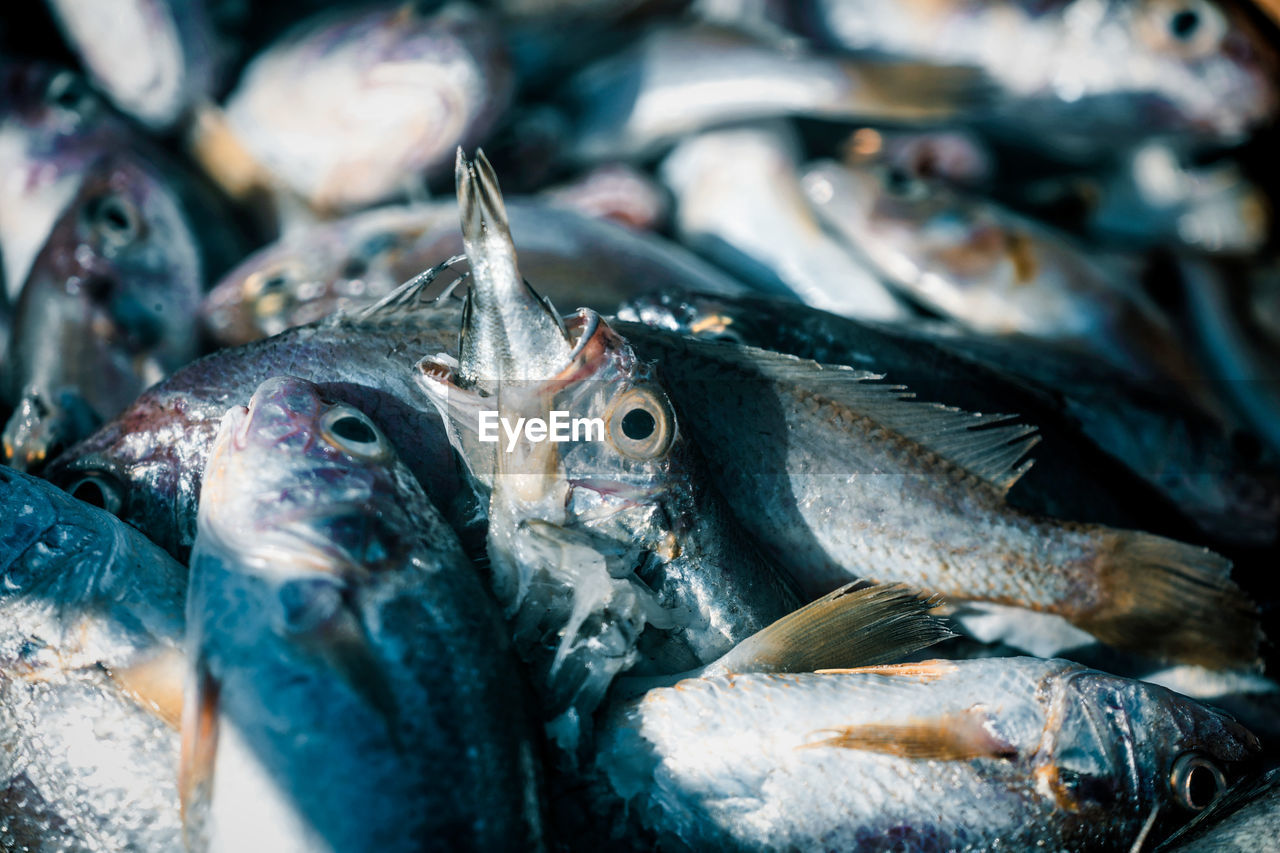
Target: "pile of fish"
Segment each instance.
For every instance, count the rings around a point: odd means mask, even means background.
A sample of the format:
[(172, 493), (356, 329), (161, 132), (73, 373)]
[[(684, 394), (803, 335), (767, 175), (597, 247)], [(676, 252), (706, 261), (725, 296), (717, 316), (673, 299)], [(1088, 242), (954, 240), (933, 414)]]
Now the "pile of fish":
[(1280, 692), (1274, 571), (1280, 554), (1280, 272), (1273, 151), (1280, 136), (1280, 7), (1237, 0), (800, 0), (478, 0), (254, 3), (237, 0), (49, 0), (38, 10), (0, 15), (0, 851), (9, 851), (832, 850), (1263, 850), (1280, 832)]

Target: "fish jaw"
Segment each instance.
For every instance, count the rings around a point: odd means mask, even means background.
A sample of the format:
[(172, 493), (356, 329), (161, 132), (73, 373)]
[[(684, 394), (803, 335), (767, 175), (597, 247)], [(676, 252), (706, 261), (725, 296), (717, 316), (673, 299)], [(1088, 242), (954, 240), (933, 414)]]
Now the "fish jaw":
[(65, 389), (55, 394), (43, 394), (35, 388), (28, 388), (3, 430), (3, 451), (5, 463), (21, 471), (38, 471), (64, 448), (90, 434), (101, 421), (86, 400), (73, 389)]
[(455, 172), (464, 246), (471, 266), (472, 282), (464, 312), (460, 349), (459, 374), (466, 385), (482, 385), (491, 391), (498, 382), (546, 379), (559, 373), (569, 361), (573, 347), (555, 309), (524, 282), (520, 274), (502, 195), (492, 168), (482, 151), (478, 151), (475, 162), (468, 162), (459, 147)]

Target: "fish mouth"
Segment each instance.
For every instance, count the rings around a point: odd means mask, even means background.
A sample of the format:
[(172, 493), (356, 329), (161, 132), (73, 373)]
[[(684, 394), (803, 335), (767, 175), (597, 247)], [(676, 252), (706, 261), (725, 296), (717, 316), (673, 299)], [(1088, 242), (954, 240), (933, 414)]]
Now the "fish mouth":
[(479, 387), (492, 394), (500, 383), (550, 379), (569, 365), (575, 345), (555, 308), (521, 277), (502, 195), (493, 169), (481, 150), (470, 163), (458, 148), (455, 172), (458, 202), (464, 246), (470, 264), (472, 281), (464, 305), (457, 376), (462, 387)]

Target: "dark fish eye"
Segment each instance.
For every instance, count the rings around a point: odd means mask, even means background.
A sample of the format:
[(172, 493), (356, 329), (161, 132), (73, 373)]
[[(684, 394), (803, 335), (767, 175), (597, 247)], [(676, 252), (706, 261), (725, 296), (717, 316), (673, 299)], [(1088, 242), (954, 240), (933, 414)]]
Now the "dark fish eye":
[(330, 426), (330, 430), (339, 437), (358, 444), (368, 444), (376, 441), (377, 437), (370, 426), (353, 416), (348, 415), (337, 419)]
[(1200, 16), (1193, 10), (1185, 9), (1177, 12), (1170, 18), (1170, 31), (1176, 38), (1184, 40), (1194, 36), (1200, 25)]
[(342, 276), (347, 279), (355, 279), (364, 275), (368, 269), (368, 264), (363, 258), (357, 257), (352, 257), (346, 261), (341, 271)]
[(82, 478), (72, 485), (68, 492), (74, 497), (84, 502), (114, 514), (118, 514), (120, 507), (120, 497), (118, 488), (101, 475), (90, 475)]
[(261, 292), (266, 293), (282, 290), (286, 288), (288, 284), (288, 278), (282, 271), (263, 278), (260, 288)]
[(635, 408), (626, 413), (621, 422), (621, 428), (624, 435), (633, 440), (640, 441), (650, 437), (657, 427), (656, 421), (650, 412), (641, 408)]
[(67, 71), (55, 75), (50, 81), (45, 92), (45, 102), (51, 105), (70, 112), (79, 112), (89, 98), (89, 90), (85, 82), (73, 72)]
[(1219, 798), (1227, 790), (1227, 781), (1223, 772), (1217, 765), (1203, 755), (1196, 753), (1188, 753), (1179, 757), (1174, 764), (1170, 774), (1170, 781), (1175, 799), (1181, 807), (1194, 812), (1201, 812)]
[(86, 209), (86, 217), (92, 227), (110, 241), (120, 244), (130, 241), (137, 235), (139, 229), (136, 213), (125, 201), (114, 195), (108, 195), (91, 200)]

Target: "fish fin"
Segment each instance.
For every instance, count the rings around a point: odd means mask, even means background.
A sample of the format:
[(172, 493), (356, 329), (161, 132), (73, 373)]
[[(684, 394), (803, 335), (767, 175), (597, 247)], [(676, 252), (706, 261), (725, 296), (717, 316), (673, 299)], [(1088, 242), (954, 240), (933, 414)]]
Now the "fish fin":
[(990, 717), (982, 706), (974, 706), (966, 710), (947, 713), (931, 718), (914, 718), (901, 723), (879, 723), (855, 725), (822, 730), (811, 734), (830, 734), (826, 738), (805, 743), (796, 748), (831, 747), (866, 751), (916, 760), (965, 761), (980, 758), (1012, 759), (1017, 756), (1017, 749), (991, 730)]
[(867, 665), (891, 662), (954, 635), (944, 624), (928, 614), (937, 602), (902, 584), (868, 584), (856, 582), (844, 586), (787, 615), (744, 640), (719, 659), (708, 666), (704, 674), (711, 675), (727, 672), (808, 672), (831, 665)]
[(1109, 531), (1096, 564), (1099, 591), (1096, 606), (1066, 614), (1068, 619), (1106, 644), (1159, 659), (1220, 669), (1257, 666), (1262, 635), (1256, 606), (1229, 577), (1231, 562), (1210, 550), (1145, 533), (1133, 531)]
[(845, 108), (857, 111), (863, 116), (909, 120), (932, 120), (943, 119), (991, 106), (999, 96), (999, 88), (984, 70), (972, 66), (956, 65), (940, 65), (903, 61), (868, 62), (862, 59), (846, 62), (845, 72), (851, 84), (849, 94), (850, 102)]
[(125, 667), (111, 668), (108, 672), (110, 679), (136, 700), (140, 705), (153, 713), (170, 726), (177, 729), (182, 723), (184, 679), (187, 666), (186, 656), (179, 649), (169, 648), (142, 662)]
[[(728, 368), (745, 377), (800, 388), (845, 411), (851, 418), (865, 417), (934, 452), (1005, 493), (1031, 468), (1032, 460), (1020, 461), (1040, 439), (1034, 426), (1008, 422), (1018, 415), (973, 413), (949, 406), (917, 400), (904, 386), (880, 382), (886, 376), (839, 365), (828, 365), (780, 353), (731, 343), (682, 337), (676, 345), (692, 362)], [(618, 322), (615, 327), (629, 339), (635, 332), (642, 340), (658, 342), (653, 332), (638, 324)], [(707, 378), (723, 382), (723, 373), (713, 369)]]
[(491, 232), (508, 243), (513, 243), (509, 229), (507, 213), (504, 200), (496, 174), (482, 149), (477, 149), (476, 156), (472, 164), (472, 171), (479, 199), (482, 219), (486, 232)]
[(958, 668), (954, 663), (944, 660), (930, 660), (926, 661), (883, 665), (876, 665), (851, 668), (821, 669), (814, 671), (818, 674), (857, 674), (912, 678), (922, 682), (935, 681), (955, 672)]
[(402, 315), (407, 312), (424, 309), (431, 309), (449, 300), (456, 289), (471, 273), (462, 272), (458, 279), (446, 286), (444, 290), (433, 296), (428, 295), (437, 278), (445, 271), (466, 260), (466, 255), (455, 255), (410, 279), (373, 304), (356, 309), (352, 314), (337, 313), (326, 320), (327, 323), (337, 323), (348, 317), (352, 317), (358, 322), (370, 322)]
[(208, 669), (207, 662), (200, 660), (196, 663), (183, 708), (178, 782), (185, 837), (200, 837), (205, 808), (210, 795), (217, 751), (220, 709), (220, 683)]

